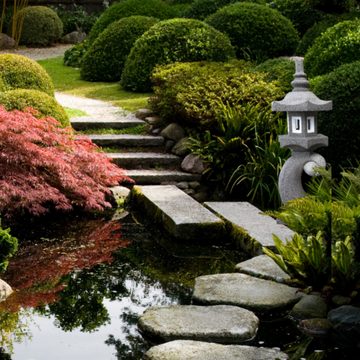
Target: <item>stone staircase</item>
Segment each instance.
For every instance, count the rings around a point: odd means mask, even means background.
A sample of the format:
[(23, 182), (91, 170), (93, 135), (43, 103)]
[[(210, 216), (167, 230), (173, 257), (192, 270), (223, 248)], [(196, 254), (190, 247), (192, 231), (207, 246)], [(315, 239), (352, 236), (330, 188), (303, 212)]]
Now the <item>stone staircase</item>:
[[(162, 136), (142, 135), (132, 135), (122, 134), (118, 135), (110, 134), (94, 134), (88, 136), (94, 143), (101, 147), (109, 147), (119, 150), (107, 154), (113, 159), (115, 164), (127, 171), (129, 177), (133, 179), (138, 185), (158, 185), (167, 182), (200, 181), (201, 175), (186, 173), (181, 171), (180, 167), (182, 159), (178, 156), (171, 154), (165, 152), (165, 140)], [(122, 129), (136, 126), (146, 124), (145, 121), (138, 119), (134, 116), (130, 117), (128, 116), (121, 119), (89, 117), (71, 118), (72, 127), (76, 130), (83, 130), (91, 128), (100, 129)]]

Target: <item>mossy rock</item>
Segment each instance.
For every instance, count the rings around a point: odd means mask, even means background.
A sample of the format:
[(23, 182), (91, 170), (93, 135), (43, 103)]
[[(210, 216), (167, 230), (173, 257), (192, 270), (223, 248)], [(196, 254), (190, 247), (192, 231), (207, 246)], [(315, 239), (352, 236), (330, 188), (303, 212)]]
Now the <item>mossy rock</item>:
[[(61, 38), (63, 31), (63, 23), (55, 12), (47, 6), (29, 6), (18, 12), (18, 19), (23, 19), (21, 35), (19, 44), (29, 46), (48, 46)], [(8, 26), (7, 34), (11, 36), (12, 34), (12, 26)]]
[(17, 89), (30, 89), (39, 90), (51, 96), (54, 96), (54, 86), (50, 77), (43, 67), (42, 67), (36, 62), (24, 56), (11, 54), (0, 55), (0, 91), (5, 91)]
[(39, 112), (39, 114), (34, 116), (38, 118), (49, 117), (53, 117), (61, 123), (62, 127), (71, 126), (70, 121), (68, 116), (65, 111), (62, 107), (56, 100), (56, 99), (41, 91), (37, 90), (19, 89), (4, 92), (0, 92), (0, 105), (4, 106), (8, 112), (15, 109), (22, 111), (25, 107), (29, 107)]

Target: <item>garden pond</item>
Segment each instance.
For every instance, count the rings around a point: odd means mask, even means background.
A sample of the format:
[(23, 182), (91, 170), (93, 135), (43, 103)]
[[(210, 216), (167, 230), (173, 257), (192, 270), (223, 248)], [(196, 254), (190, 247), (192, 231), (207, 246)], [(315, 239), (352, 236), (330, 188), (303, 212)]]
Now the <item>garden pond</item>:
[[(104, 215), (68, 215), (56, 220), (48, 218), (12, 226), (12, 234), (19, 238), (19, 250), (10, 262), (6, 272), (2, 277), (16, 291), (0, 304), (0, 359), (27, 360), (94, 360), (139, 359), (154, 344), (140, 334), (137, 328), (137, 320), (147, 307), (154, 305), (190, 304), (195, 277), (208, 274), (232, 272), (236, 264), (247, 259), (247, 255), (226, 239), (221, 239), (221, 243), (209, 244), (179, 243), (156, 228), (137, 212), (123, 211), (116, 220)], [(355, 359), (352, 349), (342, 349), (321, 339), (312, 340), (301, 335), (294, 325), (282, 315), (261, 319), (258, 335), (251, 343), (255, 346), (274, 347), (290, 351), (294, 359)]]

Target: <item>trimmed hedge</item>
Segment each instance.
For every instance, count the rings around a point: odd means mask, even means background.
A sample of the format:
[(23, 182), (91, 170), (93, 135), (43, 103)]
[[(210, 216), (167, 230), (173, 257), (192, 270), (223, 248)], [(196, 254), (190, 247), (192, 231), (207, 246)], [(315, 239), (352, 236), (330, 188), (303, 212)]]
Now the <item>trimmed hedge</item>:
[(282, 99), (286, 94), (273, 82), (267, 83), (264, 74), (253, 72), (253, 65), (242, 60), (234, 60), (226, 63), (208, 62), (179, 63), (156, 67), (152, 77), (154, 85), (154, 95), (150, 100), (150, 107), (166, 122), (193, 123), (209, 128), (217, 126), (217, 119), (221, 114), (220, 101), (232, 107), (241, 107), (244, 103), (257, 104), (265, 107), (273, 101)]
[(143, 16), (131, 16), (120, 20), (110, 25), (95, 41), (82, 59), (81, 70), (81, 76), (84, 80), (93, 81), (119, 81), (127, 58), (136, 40), (160, 20)]
[(315, 43), (308, 51), (304, 59), (304, 65), (305, 71), (310, 78), (328, 73), (334, 70), (338, 67), (344, 64), (360, 60), (360, 20), (356, 20), (354, 21), (344, 21), (328, 29), (323, 35), (316, 39)]
[(360, 60), (340, 67), (328, 74), (312, 79), (310, 88), (321, 100), (333, 100), (333, 111), (318, 112), (318, 132), (323, 134), (329, 137), (329, 147), (323, 148), (319, 148), (318, 152), (324, 155), (326, 161), (332, 165), (334, 176), (338, 176), (340, 170), (340, 166), (345, 167), (349, 166), (348, 159), (352, 161), (353, 165), (357, 166), (356, 160), (360, 159), (360, 123), (359, 119), (360, 107)]
[(138, 92), (145, 92), (151, 90), (152, 86), (150, 79), (151, 74), (156, 65), (168, 64), (176, 62), (211, 61), (227, 61), (234, 58), (234, 51), (227, 36), (221, 33), (210, 26), (198, 20), (184, 19), (174, 19), (163, 21), (155, 25), (137, 40), (129, 56), (126, 61), (124, 70), (122, 74), (121, 85), (126, 88)]
[(63, 127), (70, 126), (70, 121), (65, 111), (62, 107), (54, 98), (39, 90), (18, 89), (4, 92), (0, 92), (0, 105), (3, 105), (6, 109), (8, 111), (16, 109), (22, 111), (25, 107), (29, 107), (39, 112), (39, 114), (34, 116), (38, 118), (49, 117), (53, 117), (61, 123)]
[(285, 55), (293, 55), (299, 41), (299, 37), (294, 27), (291, 22), (277, 11), (258, 4), (246, 3), (238, 2), (225, 7), (219, 10), (214, 14), (208, 17), (205, 21), (219, 31), (228, 35), (233, 46), (235, 47), (237, 58), (249, 58), (258, 60), (277, 57)]
[(349, 20), (354, 20), (360, 18), (360, 12), (354, 12), (350, 13), (347, 13), (339, 15), (328, 15), (321, 21), (315, 24), (309, 29), (307, 31), (302, 38), (295, 53), (299, 56), (304, 56), (309, 49), (314, 43), (316, 39), (322, 35), (327, 29), (341, 22)]
[[(63, 25), (57, 14), (50, 8), (43, 6), (32, 6), (25, 8), (18, 13), (18, 18), (24, 17), (21, 35), (19, 44), (29, 46), (47, 46), (56, 41), (59, 40), (63, 32)], [(8, 25), (7, 34), (11, 36), (12, 27)]]
[[(237, 1), (235, 0), (195, 0), (187, 9), (183, 14), (183, 18), (192, 18), (200, 20), (203, 20), (210, 15), (214, 13), (221, 8)], [(257, 3), (262, 5), (266, 5), (266, 0), (238, 0), (238, 2), (244, 2)]]
[(279, 87), (286, 93), (287, 93), (293, 90), (291, 83), (294, 79), (295, 69), (295, 61), (279, 58), (277, 59), (271, 59), (264, 62), (256, 66), (255, 69), (258, 72), (265, 73), (265, 81), (270, 82), (276, 81)]
[(50, 77), (42, 66), (41, 66), (36, 62), (24, 56), (11, 54), (0, 55), (0, 91), (6, 91), (20, 88), (25, 89), (33, 89), (40, 90), (51, 96), (54, 96), (54, 86)]
[(123, 2), (114, 3), (101, 15), (91, 30), (89, 38), (90, 43), (94, 42), (97, 37), (112, 23), (126, 17), (137, 15), (152, 17), (162, 20), (174, 18), (178, 16), (178, 11), (173, 7), (172, 7), (160, 0), (128, 0)]

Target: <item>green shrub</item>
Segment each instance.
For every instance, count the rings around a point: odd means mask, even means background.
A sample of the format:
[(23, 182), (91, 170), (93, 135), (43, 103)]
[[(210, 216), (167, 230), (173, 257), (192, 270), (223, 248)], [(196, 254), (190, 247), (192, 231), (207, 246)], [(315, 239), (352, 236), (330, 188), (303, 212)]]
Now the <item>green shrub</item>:
[[(19, 44), (29, 46), (47, 46), (56, 41), (59, 40), (63, 32), (63, 25), (57, 14), (50, 8), (43, 6), (33, 6), (25, 8), (18, 13), (18, 18), (23, 18), (23, 22), (21, 35)], [(11, 31), (12, 27), (8, 25), (7, 34), (11, 36)]]
[(113, 22), (120, 20), (122, 18), (135, 15), (139, 15), (158, 18), (158, 19), (163, 20), (177, 17), (178, 13), (176, 9), (172, 7), (160, 0), (128, 0), (117, 3), (113, 3), (100, 17), (93, 27), (90, 33), (90, 43), (94, 42), (97, 37)]
[(8, 263), (8, 258), (14, 255), (14, 254), (17, 250), (18, 244), (18, 239), (10, 235), (10, 229), (2, 229), (1, 224), (1, 217), (0, 219), (0, 272), (4, 272), (6, 270)]
[(353, 21), (344, 21), (330, 28), (321, 36), (316, 39), (313, 46), (308, 51), (304, 59), (304, 65), (305, 71), (310, 78), (320, 75), (326, 74), (334, 70), (341, 65), (353, 62), (360, 59), (360, 20)]
[[(236, 0), (195, 0), (188, 8), (183, 14), (183, 17), (188, 18), (192, 18), (200, 20), (203, 20), (210, 15), (214, 13), (221, 8), (230, 4), (236, 2)], [(241, 0), (238, 2), (245, 2), (243, 1), (257, 3), (262, 5), (266, 5), (265, 0)]]
[(278, 86), (286, 93), (292, 91), (293, 87), (292, 88), (291, 83), (294, 79), (293, 75), (295, 74), (295, 61), (279, 58), (277, 59), (271, 59), (264, 62), (260, 64), (255, 67), (255, 71), (266, 73), (265, 81), (270, 82), (276, 81)]
[(150, 79), (151, 74), (156, 65), (168, 64), (176, 62), (209, 61), (227, 61), (234, 58), (234, 51), (227, 36), (221, 33), (210, 26), (198, 20), (184, 19), (173, 19), (171, 20), (163, 21), (155, 25), (140, 38), (136, 42), (129, 56), (126, 61), (124, 70), (122, 74), (121, 85), (128, 89), (139, 92), (145, 92), (151, 90), (152, 86)]
[(90, 46), (89, 42), (87, 40), (83, 40), (85, 41), (72, 46), (64, 52), (64, 65), (77, 68), (80, 68), (82, 65), (83, 58)]
[(43, 92), (36, 90), (18, 89), (4, 92), (0, 92), (0, 105), (4, 106), (6, 109), (8, 111), (16, 109), (22, 111), (25, 107), (29, 107), (39, 112), (39, 115), (33, 115), (38, 118), (49, 117), (53, 117), (61, 123), (63, 127), (70, 126), (70, 121), (65, 111), (59, 103), (52, 97)]
[(119, 81), (124, 67), (125, 62), (135, 42), (139, 37), (153, 26), (158, 20), (154, 18), (142, 16), (131, 16), (120, 20), (112, 24), (104, 31), (100, 35), (94, 42), (83, 58), (81, 66), (81, 76), (84, 80), (93, 81)]
[(329, 146), (318, 150), (332, 166), (336, 177), (340, 171), (340, 166), (345, 167), (349, 166), (348, 158), (355, 164), (355, 160), (360, 158), (360, 143), (359, 139), (360, 129), (359, 115), (360, 111), (360, 61), (352, 63), (343, 65), (329, 74), (316, 78), (311, 81), (311, 89), (320, 99), (333, 101), (333, 110), (325, 112), (318, 112), (318, 132), (323, 134), (329, 137)]
[(358, 0), (306, 0), (306, 3), (311, 7), (319, 10), (329, 14), (338, 13), (336, 14), (344, 13), (356, 10), (358, 6)]
[(236, 51), (237, 58), (267, 59), (285, 55), (293, 55), (299, 41), (298, 35), (291, 22), (277, 11), (261, 5), (241, 2), (229, 5), (219, 10), (214, 14), (208, 17), (205, 21), (216, 29), (228, 35)]
[(150, 100), (150, 107), (165, 121), (188, 122), (205, 126), (210, 128), (216, 126), (217, 120), (222, 113), (219, 101), (232, 107), (241, 107), (244, 103), (257, 104), (264, 108), (274, 100), (283, 98), (285, 94), (273, 83), (266, 83), (264, 74), (257, 73), (249, 69), (252, 65), (243, 61), (235, 60), (227, 63), (210, 63), (206, 62), (192, 63), (182, 63), (156, 67), (151, 80), (155, 83), (154, 95)]
[(310, 28), (317, 22), (323, 19), (324, 13), (320, 11), (315, 9), (304, 2), (304, 0), (275, 0), (269, 4), (270, 7), (280, 12), (284, 16), (289, 19), (290, 19), (294, 26), (301, 36)]
[(360, 17), (360, 12), (353, 12), (351, 13), (347, 13), (339, 15), (328, 15), (319, 22), (315, 24), (310, 28), (306, 32), (302, 38), (295, 53), (299, 56), (305, 56), (305, 55), (309, 48), (313, 45), (315, 40), (323, 33), (329, 28), (341, 22), (348, 20), (354, 20)]
[(54, 86), (50, 77), (43, 67), (42, 67), (36, 62), (26, 57), (20, 55), (4, 54), (0, 56), (0, 79), (1, 77), (0, 91), (4, 91), (16, 89), (33, 89), (40, 90), (51, 96), (54, 96)]

